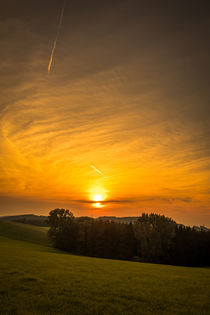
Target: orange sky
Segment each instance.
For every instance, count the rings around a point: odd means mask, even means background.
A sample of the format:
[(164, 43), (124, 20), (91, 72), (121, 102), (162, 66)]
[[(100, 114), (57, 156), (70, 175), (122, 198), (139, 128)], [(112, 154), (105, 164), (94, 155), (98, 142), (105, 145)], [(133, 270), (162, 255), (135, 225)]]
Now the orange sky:
[[(89, 2), (82, 8), (75, 2), (66, 5), (64, 16), (50, 73), (48, 74), (47, 67), (59, 17), (60, 2), (52, 1), (44, 4), (40, 1), (30, 7), (25, 0), (18, 6), (13, 0), (4, 5), (7, 15), (1, 16), (0, 27), (3, 37), (0, 62), (2, 90), (0, 116), (0, 215), (27, 213), (44, 214), (56, 207), (68, 207), (77, 215), (102, 215), (135, 216), (145, 211), (161, 213), (185, 224), (204, 224), (210, 227), (210, 190), (209, 95), (206, 71), (209, 65), (209, 47), (207, 43), (209, 21), (204, 7), (198, 18), (196, 5), (189, 13), (188, 7), (159, 6), (143, 4), (140, 9), (138, 1), (110, 2)], [(103, 202), (98, 207), (90, 203), (96, 193), (102, 195)]]

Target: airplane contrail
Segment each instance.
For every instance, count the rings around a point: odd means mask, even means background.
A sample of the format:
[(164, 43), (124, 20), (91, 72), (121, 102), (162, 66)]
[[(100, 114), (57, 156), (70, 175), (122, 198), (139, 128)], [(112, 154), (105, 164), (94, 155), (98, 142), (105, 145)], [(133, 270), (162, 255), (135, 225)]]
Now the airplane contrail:
[(95, 170), (95, 171), (101, 175), (106, 178), (106, 176), (98, 169), (93, 165), (90, 165), (91, 168)]
[(58, 38), (62, 24), (63, 19), (64, 11), (66, 0), (64, 0), (63, 3), (63, 5), (61, 11), (59, 22), (57, 29), (55, 40), (54, 40), (52, 49), (49, 62), (48, 67), (48, 73), (50, 73), (53, 60), (54, 54), (56, 47)]

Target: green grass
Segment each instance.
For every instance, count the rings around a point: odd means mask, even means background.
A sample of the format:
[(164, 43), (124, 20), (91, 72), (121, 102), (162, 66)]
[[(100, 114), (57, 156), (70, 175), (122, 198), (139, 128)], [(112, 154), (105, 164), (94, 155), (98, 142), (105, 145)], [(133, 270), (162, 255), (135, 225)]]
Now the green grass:
[(130, 262), (92, 258), (70, 255), (56, 250), (47, 245), (46, 230), (34, 227), (11, 223), (7, 226), (1, 222), (0, 227), (0, 314), (7, 314), (92, 314), (175, 314), (210, 314), (210, 268), (190, 268)]
[(21, 223), (18, 223), (10, 221), (6, 221), (0, 220), (0, 236), (3, 236), (8, 238), (13, 239), (24, 241), (41, 244), (44, 245), (49, 245), (49, 242), (47, 237), (47, 233), (46, 233), (48, 229), (47, 227), (38, 227), (33, 225), (29, 225)]

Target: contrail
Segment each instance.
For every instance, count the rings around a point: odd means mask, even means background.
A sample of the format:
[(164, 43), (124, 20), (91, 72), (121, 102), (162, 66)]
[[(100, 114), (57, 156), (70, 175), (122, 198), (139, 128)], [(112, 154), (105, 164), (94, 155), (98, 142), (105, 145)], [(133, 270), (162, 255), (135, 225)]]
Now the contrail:
[(54, 54), (56, 47), (58, 38), (62, 24), (63, 19), (64, 11), (66, 0), (64, 0), (63, 3), (62, 10), (61, 8), (61, 13), (58, 26), (57, 29), (55, 40), (54, 40), (52, 49), (49, 62), (48, 67), (48, 73), (50, 73), (53, 60)]
[(91, 168), (95, 170), (95, 171), (101, 175), (106, 178), (106, 176), (98, 169), (93, 165), (90, 165)]

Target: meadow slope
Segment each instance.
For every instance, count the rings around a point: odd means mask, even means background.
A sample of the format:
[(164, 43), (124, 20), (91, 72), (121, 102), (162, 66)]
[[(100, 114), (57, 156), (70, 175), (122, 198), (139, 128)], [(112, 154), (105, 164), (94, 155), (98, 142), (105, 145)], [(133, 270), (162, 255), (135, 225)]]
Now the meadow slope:
[(210, 314), (210, 268), (190, 268), (111, 260), (76, 256), (64, 253), (51, 248), (46, 237), (46, 228), (33, 227), (17, 223), (0, 221), (0, 314), (7, 314), (88, 314), (181, 314)]

